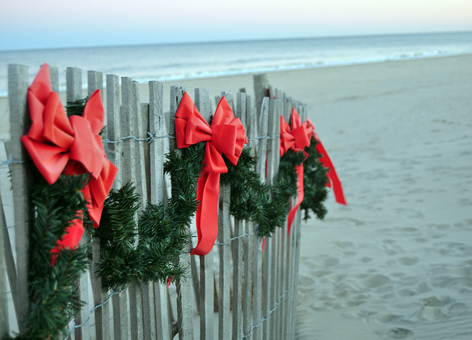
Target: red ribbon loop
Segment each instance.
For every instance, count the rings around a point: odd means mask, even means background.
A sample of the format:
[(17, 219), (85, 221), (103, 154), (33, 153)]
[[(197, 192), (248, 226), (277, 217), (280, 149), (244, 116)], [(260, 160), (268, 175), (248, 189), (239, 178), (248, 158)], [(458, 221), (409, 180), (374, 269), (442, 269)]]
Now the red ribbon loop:
[(191, 255), (207, 255), (211, 250), (218, 235), (218, 203), (220, 174), (228, 171), (222, 156), (223, 153), (232, 164), (236, 165), (243, 147), (247, 140), (244, 128), (239, 119), (235, 119), (234, 115), (224, 96), (218, 105), (210, 127), (198, 111), (188, 94), (185, 92), (175, 116), (175, 124), (177, 144), (177, 148), (184, 148), (202, 141), (206, 141), (203, 163), (205, 164), (197, 185), (197, 198), (199, 205), (197, 209), (196, 218), (198, 241), (197, 246), (191, 251)]
[(314, 126), (308, 117), (306, 123), (308, 128), (310, 139), (312, 135), (318, 142), (316, 148), (317, 152), (323, 156), (319, 160), (324, 167), (328, 168), (327, 176), (329, 181), (326, 186), (328, 187), (332, 187), (336, 202), (340, 204), (347, 205), (343, 191), (342, 185), (337, 174), (334, 166), (330, 159), (330, 158), (322, 143), (321, 142), (319, 137), (314, 130)]
[[(299, 116), (296, 110), (292, 108), (291, 121), (291, 128), (282, 116), (281, 117), (280, 133), (281, 137), (280, 144), (280, 153), (282, 157), (289, 149), (295, 152), (303, 151), (307, 158), (307, 154), (304, 150), (305, 147), (310, 145), (310, 141), (307, 135), (307, 126), (304, 121), (303, 125)], [(303, 163), (295, 167), (297, 174), (297, 202), (291, 209), (287, 218), (288, 226), (288, 233), (290, 232), (297, 209), (301, 204), (304, 198), (303, 181), (304, 172)]]
[[(69, 120), (61, 103), (58, 94), (52, 90), (48, 65), (44, 63), (28, 91), (28, 100), (32, 125), (28, 134), (21, 138), (35, 165), (49, 184), (55, 183), (63, 171), (71, 175), (76, 174), (91, 173), (92, 178), (89, 183), (82, 191), (88, 202), (88, 210), (90, 218), (95, 222), (94, 227), (98, 227), (105, 198), (110, 190), (118, 170), (106, 157), (99, 134), (104, 125), (104, 111), (99, 89), (95, 91), (87, 102), (82, 116), (72, 116)], [(79, 219), (72, 221), (63, 238), (58, 243), (54, 251), (64, 247), (73, 248), (77, 246), (80, 241), (83, 231), (82, 223)]]

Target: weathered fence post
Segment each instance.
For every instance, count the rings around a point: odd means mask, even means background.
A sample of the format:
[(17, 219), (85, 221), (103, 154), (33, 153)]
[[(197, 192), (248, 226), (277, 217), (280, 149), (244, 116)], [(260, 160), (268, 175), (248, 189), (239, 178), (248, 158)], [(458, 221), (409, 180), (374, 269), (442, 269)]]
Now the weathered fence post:
[(263, 98), (267, 96), (267, 91), (269, 88), (267, 74), (263, 73), (264, 74), (258, 74), (253, 76), (254, 82), (254, 91), (255, 97), (256, 111), (258, 115), (258, 120), (260, 119), (261, 111), (263, 100)]
[[(262, 238), (258, 237), (255, 232), (254, 241), (254, 266), (253, 281), (254, 285), (253, 298), (253, 323), (258, 326), (253, 329), (253, 339), (257, 340), (262, 339), (262, 293)], [(258, 159), (256, 168), (256, 172), (260, 177), (263, 182), (265, 182), (265, 173), (267, 152), (266, 154), (267, 146), (267, 138), (260, 138), (258, 144)], [(268, 135), (269, 105), (270, 98), (264, 97), (262, 104), (259, 122), (260, 122), (259, 129), (259, 137), (265, 137)]]
[[(14, 202), (16, 257), (16, 274), (14, 280), (17, 286), (10, 286), (11, 290), (16, 290), (15, 294), (13, 294), (19, 327), (20, 334), (24, 332), (26, 326), (25, 319), (29, 303), (28, 295), (29, 231), (28, 220), (30, 220), (31, 214), (29, 207), (29, 174), (27, 164), (10, 164), (10, 171), (12, 179), (13, 196)], [(29, 159), (27, 153), (20, 140), (21, 136), (27, 134), (30, 124), (29, 112), (27, 106), (27, 93), (29, 85), (28, 72), (28, 67), (19, 65), (8, 65), (8, 82), (10, 121), (11, 130), (10, 155), (14, 161), (20, 162)]]
[[(99, 238), (94, 238), (92, 245), (92, 260), (91, 271), (93, 299), (95, 306), (101, 304), (108, 296), (107, 292), (103, 292), (101, 278), (98, 274), (98, 264), (100, 260), (100, 242)], [(95, 332), (96, 340), (107, 340), (111, 338), (109, 323), (110, 313), (109, 314), (110, 309), (108, 303), (95, 310)], [(99, 89), (102, 94), (103, 91), (103, 74), (100, 72), (92, 71), (88, 71), (88, 95), (90, 96), (95, 90)], [(105, 151), (108, 151), (108, 148), (104, 147)], [(102, 99), (103, 101), (103, 94)]]
[[(242, 321), (242, 288), (243, 284), (242, 280), (243, 276), (242, 274), (243, 266), (243, 239), (245, 222), (235, 219), (234, 224), (234, 240), (232, 245), (233, 253), (233, 279), (232, 314), (233, 318), (232, 323), (232, 340), (240, 340), (242, 328), (241, 329)], [(245, 129), (247, 129), (247, 94), (239, 91), (237, 94), (237, 106), (235, 116), (240, 119)]]
[[(230, 334), (229, 322), (230, 316), (230, 308), (231, 262), (231, 218), (229, 208), (230, 210), (230, 196), (231, 188), (229, 184), (226, 185), (220, 185), (219, 202), (220, 207), (218, 217), (218, 240), (219, 246), (218, 250), (220, 258), (219, 289), (220, 292), (219, 297), (219, 339), (230, 339)], [(221, 96), (225, 98), (231, 108), (233, 107), (233, 97), (231, 92), (221, 92)]]
[[(164, 153), (164, 140), (161, 138), (157, 138), (150, 144), (149, 153), (150, 166), (149, 170), (150, 174), (150, 202), (153, 204), (158, 204), (164, 201), (164, 171), (163, 166), (165, 158)], [(149, 130), (156, 136), (164, 136), (165, 124), (163, 108), (163, 84), (152, 80), (149, 84)], [(155, 317), (156, 321), (156, 331), (157, 339), (170, 339), (168, 310), (167, 289), (165, 285), (155, 281), (154, 286), (154, 300), (156, 311)]]
[[(82, 70), (78, 68), (68, 67), (66, 73), (67, 95), (66, 94), (67, 103), (72, 103), (78, 100), (82, 99)], [(75, 321), (76, 325), (80, 325), (86, 321), (88, 317), (88, 311), (90, 308), (89, 301), (88, 282), (89, 270), (87, 270), (85, 274), (81, 276), (77, 283), (79, 295), (80, 299), (85, 302), (80, 312), (75, 317)], [(75, 340), (86, 340), (90, 339), (90, 332), (89, 327), (79, 327), (75, 329)], [(88, 234), (86, 229), (80, 243), (80, 247), (87, 247), (86, 243), (88, 238)]]
[[(193, 321), (192, 298), (192, 284), (190, 280), (179, 280), (176, 282), (177, 294), (178, 324), (179, 338), (182, 340), (188, 340), (193, 339)], [(169, 134), (175, 137), (175, 125), (174, 121), (176, 112), (185, 91), (186, 90), (182, 87), (171, 86), (171, 101), (169, 129)], [(184, 267), (190, 267), (190, 245), (184, 248), (183, 253), (180, 259)], [(176, 140), (170, 140), (170, 152), (176, 149)], [(190, 234), (190, 228), (186, 232)]]
[[(121, 133), (123, 137), (135, 136), (137, 129), (137, 110), (133, 82), (130, 77), (121, 77), (122, 98), (121, 117)], [(123, 140), (122, 159), (122, 179), (123, 185), (130, 182), (135, 186), (137, 194), (142, 194), (142, 182), (137, 183), (138, 174), (136, 165), (139, 160), (137, 159), (139, 150), (137, 143), (133, 138)], [(142, 311), (141, 304), (142, 300), (141, 293), (141, 286), (137, 281), (133, 281), (128, 286), (129, 305), (130, 333), (131, 339), (141, 339), (143, 330), (142, 319)]]
[[(263, 338), (268, 340), (275, 338), (274, 326), (275, 320), (271, 318), (271, 312), (275, 307), (275, 273), (276, 252), (274, 251), (276, 244), (276, 233), (274, 232), (272, 238), (266, 238), (264, 253), (264, 275), (263, 286), (264, 290), (263, 295), (263, 317), (265, 321), (263, 328)], [(269, 185), (273, 184), (278, 171), (279, 147), (279, 139), (275, 136), (278, 135), (280, 118), (279, 117), (278, 106), (279, 100), (270, 99), (268, 136), (270, 137), (267, 144), (267, 164), (266, 171), (267, 175), (265, 181)]]
[[(214, 339), (214, 263), (214, 249), (205, 256), (200, 256), (200, 312), (200, 340), (207, 340)], [(195, 104), (202, 117), (209, 123), (212, 112), (211, 113), (211, 108), (208, 89), (202, 88), (195, 88)]]
[[(9, 333), (9, 328), (8, 307), (6, 289), (6, 283), (5, 276), (2, 274), (6, 272), (5, 252), (0, 250), (0, 339), (6, 338)], [(1, 191), (0, 193), (0, 247), (4, 248), (3, 246), (7, 241), (9, 244), (9, 240), (4, 240), (5, 235), (4, 230), (6, 231), (7, 226), (5, 221)], [(6, 236), (8, 237), (8, 233)]]
[[(107, 119), (109, 123), (107, 127), (108, 140), (117, 141), (121, 139), (121, 120), (119, 76), (109, 74), (106, 78), (107, 84)], [(112, 296), (113, 308), (114, 339), (119, 340), (128, 339), (127, 290)], [(113, 187), (115, 189), (121, 188), (123, 184), (122, 178), (124, 173), (122, 163), (123, 163), (122, 154), (122, 143), (109, 143), (107, 146), (107, 156), (110, 160), (119, 170), (114, 182)], [(119, 287), (120, 291), (126, 287)]]
[[(257, 236), (254, 230), (254, 223), (250, 222), (245, 222), (245, 232), (246, 234), (244, 252), (244, 276), (243, 299), (243, 334), (246, 339), (252, 339), (253, 315), (253, 266), (254, 260), (253, 256), (254, 240)], [(246, 102), (247, 126), (247, 137), (249, 142), (249, 146), (253, 155), (256, 155), (257, 144), (256, 140), (257, 130), (257, 114), (254, 105), (254, 101), (251, 96), (247, 96)]]

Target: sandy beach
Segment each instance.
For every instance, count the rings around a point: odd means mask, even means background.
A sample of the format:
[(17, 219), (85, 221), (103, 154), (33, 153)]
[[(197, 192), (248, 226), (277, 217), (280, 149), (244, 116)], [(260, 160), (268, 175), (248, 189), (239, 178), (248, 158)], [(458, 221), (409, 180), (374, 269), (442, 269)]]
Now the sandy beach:
[[(458, 56), (268, 73), (269, 83), (308, 105), (309, 115), (335, 166), (344, 188), (348, 206), (337, 206), (331, 193), (327, 202), (328, 214), (324, 221), (312, 219), (303, 225), (297, 319), (297, 336), (299, 340), (444, 339), (472, 339), (472, 55)], [(168, 111), (169, 85), (183, 85), (191, 95), (195, 87), (207, 87), (213, 97), (223, 90), (236, 92), (244, 86), (251, 95), (253, 83), (251, 75), (166, 82), (164, 109)], [(0, 140), (9, 139), (9, 129), (6, 98), (0, 98)], [(6, 183), (7, 169), (1, 168), (3, 201), (11, 197)], [(148, 101), (147, 85), (142, 85), (141, 101)], [(2, 144), (0, 149), (0, 162), (6, 160)], [(7, 211), (7, 224), (11, 223), (11, 213)]]

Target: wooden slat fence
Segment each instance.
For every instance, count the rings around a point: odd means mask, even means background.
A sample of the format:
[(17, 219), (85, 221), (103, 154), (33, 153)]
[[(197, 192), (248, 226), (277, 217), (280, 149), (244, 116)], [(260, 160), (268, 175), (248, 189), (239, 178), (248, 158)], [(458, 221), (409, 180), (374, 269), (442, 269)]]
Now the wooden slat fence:
[[(219, 233), (213, 251), (206, 256), (190, 258), (191, 245), (183, 251), (180, 261), (189, 268), (193, 267), (191, 279), (175, 282), (175, 288), (154, 282), (142, 284), (136, 281), (116, 291), (103, 292), (100, 276), (96, 275), (97, 263), (100, 259), (100, 245), (97, 239), (91, 240), (92, 258), (90, 269), (78, 280), (80, 298), (85, 302), (84, 308), (71, 322), (67, 338), (79, 340), (98, 339), (172, 339), (178, 334), (179, 339), (295, 339), (301, 214), (297, 213), (291, 232), (287, 235), (287, 226), (278, 229), (271, 238), (267, 238), (263, 249), (263, 239), (257, 237), (257, 225), (246, 221), (238, 221), (230, 216), (230, 187), (221, 185), (220, 191)], [(172, 85), (168, 119), (164, 113), (163, 84), (156, 81), (149, 82), (149, 99), (143, 104), (139, 95), (139, 84), (128, 77), (108, 75), (104, 78), (101, 72), (87, 71), (87, 91), (82, 88), (82, 69), (68, 68), (66, 74), (67, 91), (66, 98), (68, 102), (83, 98), (97, 89), (101, 89), (106, 111), (106, 137), (104, 144), (108, 159), (120, 169), (113, 186), (116, 190), (131, 180), (145, 203), (148, 199), (152, 203), (165, 202), (167, 195), (163, 166), (166, 151), (176, 149), (174, 118), (185, 88)], [(13, 192), (14, 226), (7, 226), (1, 192), (0, 199), (0, 338), (7, 334), (22, 333), (25, 328), (24, 317), (28, 307), (28, 219), (31, 213), (28, 207), (29, 171), (32, 164), (19, 138), (28, 132), (30, 122), (26, 94), (31, 81), (28, 76), (28, 68), (20, 65), (9, 65), (9, 104), (11, 131), (10, 140), (1, 144), (8, 158), (0, 161), (3, 168), (9, 167)], [(287, 96), (283, 92), (269, 86), (266, 74), (254, 77), (254, 96), (248, 94), (245, 89), (238, 93), (224, 92), (217, 99), (224, 96), (245, 127), (251, 150), (258, 160), (255, 170), (265, 184), (272, 184), (277, 175), (279, 163), (279, 131), (281, 114), (288, 120), (292, 108), (296, 108), (304, 120), (307, 114), (307, 107)], [(193, 101), (208, 123), (213, 112), (208, 89), (196, 88)], [(55, 67), (50, 67), (53, 90), (58, 91), (60, 71)], [(11, 180), (2, 176), (1, 182)], [(84, 235), (83, 244), (89, 239)], [(169, 147), (165, 149), (165, 139)]]

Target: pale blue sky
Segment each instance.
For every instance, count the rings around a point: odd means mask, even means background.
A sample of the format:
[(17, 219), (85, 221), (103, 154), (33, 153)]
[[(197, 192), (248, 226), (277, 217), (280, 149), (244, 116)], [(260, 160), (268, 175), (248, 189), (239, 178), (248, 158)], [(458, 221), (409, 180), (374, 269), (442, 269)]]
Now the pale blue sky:
[(472, 31), (472, 0), (311, 0), (241, 0), (237, 1), (221, 0), (181, 0), (177, 1), (143, 0), (23, 0), (5, 1), (0, 6), (0, 50), (116, 45), (260, 39), (358, 35), (462, 31)]

